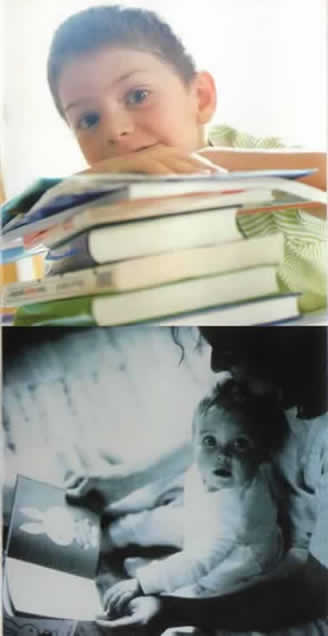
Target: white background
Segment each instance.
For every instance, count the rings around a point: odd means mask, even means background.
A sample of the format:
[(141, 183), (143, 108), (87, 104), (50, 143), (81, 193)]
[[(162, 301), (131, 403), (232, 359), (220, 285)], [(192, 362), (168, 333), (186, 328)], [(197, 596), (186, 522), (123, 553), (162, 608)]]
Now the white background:
[[(208, 69), (214, 74), (217, 83), (219, 102), (214, 123), (227, 124), (252, 134), (280, 136), (286, 143), (316, 149), (324, 149), (326, 136), (326, 0), (136, 0), (127, 4), (153, 9), (169, 21), (195, 58), (199, 69)], [(57, 114), (51, 100), (46, 81), (46, 58), (52, 34), (59, 23), (68, 15), (93, 4), (102, 4), (101, 0), (5, 0), (4, 31), (5, 35), (4, 62), (5, 67), (2, 159), (7, 195), (12, 196), (40, 175), (65, 175), (80, 169), (84, 164), (67, 127)]]

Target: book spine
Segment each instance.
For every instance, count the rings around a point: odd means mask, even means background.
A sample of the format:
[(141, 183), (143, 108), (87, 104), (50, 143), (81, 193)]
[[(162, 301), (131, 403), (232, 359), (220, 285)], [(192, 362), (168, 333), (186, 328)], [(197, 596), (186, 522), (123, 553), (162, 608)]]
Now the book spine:
[(62, 299), (105, 292), (110, 293), (116, 291), (118, 286), (115, 280), (115, 268), (106, 265), (106, 266), (69, 273), (56, 276), (49, 276), (42, 280), (10, 285), (4, 291), (3, 306), (16, 306), (38, 302), (44, 302), (57, 299)]
[(14, 326), (31, 326), (35, 325), (42, 326), (48, 325), (61, 326), (91, 326), (96, 325), (92, 311), (92, 298), (87, 297), (73, 299), (61, 300), (50, 302), (36, 303), (18, 308), (14, 322)]
[(47, 275), (51, 276), (71, 271), (81, 270), (89, 267), (93, 267), (96, 263), (92, 257), (89, 250), (89, 238), (88, 231), (77, 236), (66, 242), (60, 247), (48, 251), (46, 258), (47, 265), (51, 264)]

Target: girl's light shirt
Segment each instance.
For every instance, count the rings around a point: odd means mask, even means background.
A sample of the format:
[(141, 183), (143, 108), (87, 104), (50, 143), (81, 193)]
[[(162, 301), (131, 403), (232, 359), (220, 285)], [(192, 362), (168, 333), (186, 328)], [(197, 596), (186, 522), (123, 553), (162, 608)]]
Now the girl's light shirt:
[[(304, 420), (296, 418), (296, 410), (289, 410), (287, 414), (289, 430), (287, 442), (283, 450), (275, 459), (273, 463), (273, 471), (277, 479), (279, 498), (279, 506), (286, 525), (287, 533), (290, 543), (290, 553), (305, 561), (309, 552), (323, 565), (328, 568), (328, 414), (312, 419)], [(270, 636), (328, 636), (328, 619), (320, 619), (308, 623), (270, 632)], [(267, 636), (267, 633), (247, 631), (235, 632), (216, 630), (214, 636)]]
[(185, 480), (184, 517), (184, 541), (183, 550), (163, 560), (153, 562), (137, 571), (137, 577), (145, 594), (167, 592), (191, 597), (214, 594), (224, 593), (243, 585), (251, 579), (264, 573), (276, 565), (282, 554), (281, 537), (277, 522), (277, 511), (268, 484), (265, 472), (260, 469), (252, 482), (242, 487), (224, 488), (215, 492), (206, 492), (197, 469), (193, 466), (187, 474)]

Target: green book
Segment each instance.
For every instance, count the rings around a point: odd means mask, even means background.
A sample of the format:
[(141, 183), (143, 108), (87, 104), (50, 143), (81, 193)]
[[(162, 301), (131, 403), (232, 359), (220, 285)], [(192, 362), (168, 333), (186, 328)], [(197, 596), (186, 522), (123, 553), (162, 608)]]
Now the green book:
[(193, 279), (146, 289), (113, 295), (86, 296), (69, 299), (24, 305), (17, 310), (14, 326), (41, 326), (46, 325), (63, 326), (86, 326), (91, 325), (110, 326), (140, 322), (148, 320), (216, 306), (229, 304), (279, 293), (279, 288), (276, 277), (276, 266), (267, 265), (211, 276)]

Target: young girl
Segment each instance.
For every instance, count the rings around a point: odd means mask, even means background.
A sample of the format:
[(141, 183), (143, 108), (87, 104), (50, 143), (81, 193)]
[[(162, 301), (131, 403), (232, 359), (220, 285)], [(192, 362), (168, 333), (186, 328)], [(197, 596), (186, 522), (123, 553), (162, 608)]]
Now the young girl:
[[(277, 400), (270, 395), (256, 395), (250, 392), (246, 384), (230, 379), (223, 384), (218, 384), (211, 395), (203, 399), (197, 407), (193, 420), (193, 445), (194, 463), (186, 477), (185, 486), (183, 547), (181, 551), (165, 559), (144, 565), (137, 562), (134, 578), (116, 584), (105, 593), (104, 600), (110, 615), (124, 613), (126, 605), (133, 597), (150, 594), (166, 593), (189, 597), (198, 597), (223, 594), (244, 586), (275, 567), (283, 554), (280, 531), (277, 521), (277, 511), (269, 487), (266, 461), (283, 446), (287, 428), (285, 416)], [(131, 573), (131, 559), (126, 567)]]
[[(253, 151), (208, 147), (207, 127), (216, 109), (216, 91), (214, 79), (207, 71), (197, 71), (194, 61), (169, 26), (153, 13), (146, 10), (116, 6), (101, 6), (88, 9), (70, 17), (59, 27), (53, 38), (48, 61), (48, 82), (58, 111), (70, 127), (90, 168), (86, 172), (133, 172), (151, 174), (214, 172), (220, 169), (238, 170), (299, 168), (318, 168), (317, 172), (303, 181), (325, 190), (325, 154), (305, 152)], [(301, 210), (288, 210), (288, 212), (253, 215), (249, 222), (245, 216), (238, 221), (242, 233), (248, 237), (267, 232), (282, 231), (286, 238), (285, 261), (278, 272), (283, 290), (303, 291), (301, 309), (309, 311), (326, 305), (326, 240), (324, 222)], [(322, 208), (314, 213), (324, 216), (326, 211)]]

